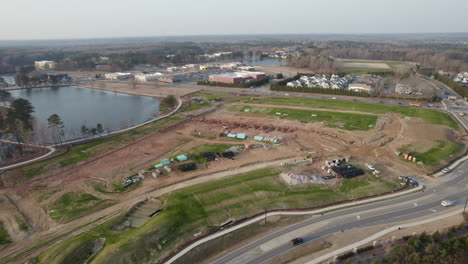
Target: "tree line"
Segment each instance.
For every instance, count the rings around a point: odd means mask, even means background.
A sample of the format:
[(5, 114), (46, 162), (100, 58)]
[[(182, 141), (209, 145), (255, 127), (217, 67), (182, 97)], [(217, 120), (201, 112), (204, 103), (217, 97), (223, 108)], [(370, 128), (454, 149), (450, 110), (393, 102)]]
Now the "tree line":
[[(32, 113), (34, 112), (34, 108), (30, 102), (25, 99), (19, 98), (11, 102), (10, 107), (1, 109), (0, 120), (0, 138), (12, 138), (18, 143), (28, 143), (31, 141), (33, 128), (33, 118)], [(3, 94), (9, 92), (2, 91)]]
[(443, 235), (437, 231), (433, 234), (429, 235), (424, 232), (418, 236), (405, 237), (406, 243), (397, 245), (382, 259), (374, 261), (373, 264), (387, 264), (394, 263), (417, 264), (436, 264), (467, 263), (468, 241), (468, 235), (461, 235), (457, 236), (457, 232), (465, 228), (462, 224), (460, 227), (454, 227), (450, 228), (447, 234)]
[(197, 82), (197, 85), (216, 86), (222, 87), (239, 88), (245, 88), (256, 87), (264, 85), (268, 83), (269, 82), (269, 78), (267, 77), (259, 80), (253, 80), (248, 82), (242, 83), (225, 83), (221, 82), (205, 81), (201, 81)]

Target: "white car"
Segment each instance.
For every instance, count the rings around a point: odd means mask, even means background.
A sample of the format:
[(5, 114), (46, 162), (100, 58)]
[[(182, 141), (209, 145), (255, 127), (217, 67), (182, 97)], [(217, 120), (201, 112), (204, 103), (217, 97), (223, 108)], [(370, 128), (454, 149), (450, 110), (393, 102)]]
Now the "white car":
[(450, 200), (443, 200), (441, 203), (442, 206), (447, 207), (454, 205), (454, 202)]
[(441, 171), (446, 174), (450, 172), (451, 170), (449, 168), (445, 168)]
[(366, 166), (369, 170), (374, 171), (376, 170), (375, 167), (374, 167), (370, 164), (366, 164)]

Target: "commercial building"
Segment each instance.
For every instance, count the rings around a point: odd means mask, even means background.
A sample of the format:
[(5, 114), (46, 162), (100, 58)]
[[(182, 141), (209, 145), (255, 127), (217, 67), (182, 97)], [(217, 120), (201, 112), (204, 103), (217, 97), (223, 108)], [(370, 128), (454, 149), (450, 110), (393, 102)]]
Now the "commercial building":
[(260, 80), (265, 78), (268, 76), (264, 73), (262, 72), (258, 72), (238, 71), (240, 72), (225, 73), (210, 75), (209, 77), (209, 81), (214, 82), (228, 83), (232, 84), (237, 83), (244, 83), (246, 82)]
[(56, 66), (56, 62), (52, 61), (35, 61), (35, 67), (39, 69), (54, 69)]
[(365, 92), (370, 93), (373, 89), (370, 85), (361, 83), (352, 83), (348, 85), (348, 89), (352, 91), (359, 92)]
[(120, 80), (127, 79), (131, 77), (131, 73), (128, 73), (116, 72), (114, 73), (108, 73), (104, 75), (106, 80)]
[(200, 65), (200, 70), (208, 70), (213, 69), (217, 69), (220, 67), (217, 65)]
[(256, 69), (252, 66), (240, 66), (236, 68), (239, 70), (244, 71), (253, 71)]
[(403, 84), (398, 83), (395, 88), (395, 92), (401, 94), (411, 94), (413, 90), (409, 85)]
[(157, 72), (156, 73), (146, 74), (141, 74), (135, 75), (135, 80), (139, 81), (140, 82), (144, 82), (156, 80), (164, 76), (162, 75), (164, 74)]
[(228, 63), (219, 65), (219, 68), (226, 70), (233, 70), (239, 67), (242, 64), (239, 62), (234, 62), (232, 63)]

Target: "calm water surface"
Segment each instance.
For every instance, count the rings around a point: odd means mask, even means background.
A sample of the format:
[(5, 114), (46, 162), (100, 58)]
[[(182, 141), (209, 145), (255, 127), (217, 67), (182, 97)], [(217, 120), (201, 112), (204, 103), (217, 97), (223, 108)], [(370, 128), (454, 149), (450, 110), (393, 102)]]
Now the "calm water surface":
[(54, 114), (58, 114), (64, 123), (65, 139), (68, 140), (81, 137), (81, 126), (94, 127), (100, 122), (103, 126), (105, 131), (110, 132), (136, 125), (155, 118), (159, 112), (159, 100), (156, 98), (124, 94), (92, 89), (71, 86), (65, 87), (38, 88), (15, 90), (10, 91), (15, 98), (23, 98), (29, 100), (35, 108), (36, 127), (35, 131), (41, 131), (46, 130), (48, 117)]

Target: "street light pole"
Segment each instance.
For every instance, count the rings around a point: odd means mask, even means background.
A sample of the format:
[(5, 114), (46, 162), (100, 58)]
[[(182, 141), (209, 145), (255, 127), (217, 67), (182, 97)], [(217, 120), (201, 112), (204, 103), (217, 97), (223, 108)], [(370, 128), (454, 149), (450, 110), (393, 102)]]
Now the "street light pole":
[(468, 201), (468, 197), (465, 202), (463, 214), (465, 214), (466, 209)]

